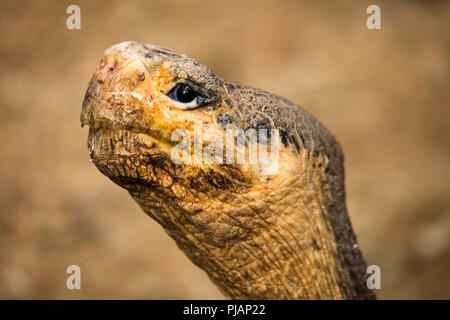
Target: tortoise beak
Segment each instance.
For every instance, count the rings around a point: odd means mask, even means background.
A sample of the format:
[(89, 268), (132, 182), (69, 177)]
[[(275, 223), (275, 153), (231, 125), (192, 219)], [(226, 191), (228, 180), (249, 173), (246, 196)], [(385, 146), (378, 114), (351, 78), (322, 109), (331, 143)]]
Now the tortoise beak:
[(120, 44), (106, 50), (102, 58), (99, 65), (92, 77), (85, 95), (80, 116), (81, 126), (87, 125), (95, 128), (102, 127), (125, 128), (136, 122), (141, 114), (145, 104), (143, 97), (148, 96), (147, 92), (149, 85), (148, 71), (146, 66), (138, 55), (131, 50), (127, 50), (124, 44)]

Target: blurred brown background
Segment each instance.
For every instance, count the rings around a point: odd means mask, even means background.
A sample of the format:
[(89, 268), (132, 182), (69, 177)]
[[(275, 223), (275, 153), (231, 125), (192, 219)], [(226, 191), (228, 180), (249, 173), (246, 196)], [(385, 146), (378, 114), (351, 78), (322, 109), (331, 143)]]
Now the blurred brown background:
[[(159, 226), (142, 212), (125, 191), (114, 185), (90, 163), (86, 145), (87, 129), (80, 128), (79, 115), (86, 86), (105, 48), (120, 41), (135, 40), (167, 46), (197, 59), (225, 78), (268, 90), (298, 103), (318, 117), (339, 138), (346, 156), (347, 194), (350, 214), (367, 262), (382, 267), (382, 289), (377, 292), (379, 298), (450, 298), (450, 182), (449, 41), (450, 1), (230, 1), (56, 1), (50, 2), (2, 1), (0, 7), (0, 96), (0, 298), (126, 298), (193, 298), (223, 298), (205, 274), (188, 260)], [(70, 263), (80, 265), (82, 273), (82, 290), (67, 291), (65, 270)], [(366, 7), (371, 4), (381, 5), (382, 31), (366, 29)], [(82, 30), (68, 30), (66, 9), (71, 3), (81, 6)]]

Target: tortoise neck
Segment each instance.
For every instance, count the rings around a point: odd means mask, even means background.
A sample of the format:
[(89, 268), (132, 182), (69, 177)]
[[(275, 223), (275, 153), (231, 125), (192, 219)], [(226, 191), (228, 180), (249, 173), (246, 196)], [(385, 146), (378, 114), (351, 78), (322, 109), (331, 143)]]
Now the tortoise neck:
[[(154, 196), (146, 192), (132, 195), (145, 212), (158, 221), (175, 241), (180, 249), (198, 266), (203, 269), (226, 296), (235, 299), (364, 299), (375, 297), (366, 287), (366, 267), (354, 235), (345, 207), (339, 199), (330, 198), (326, 189), (304, 188), (290, 186), (274, 206), (258, 199), (248, 201), (248, 197), (233, 199), (234, 207), (222, 206), (220, 215), (206, 211), (197, 213), (184, 210), (179, 204), (166, 200), (166, 207), (158, 207), (158, 215), (149, 201)], [(155, 203), (160, 203), (159, 199), (154, 199)]]

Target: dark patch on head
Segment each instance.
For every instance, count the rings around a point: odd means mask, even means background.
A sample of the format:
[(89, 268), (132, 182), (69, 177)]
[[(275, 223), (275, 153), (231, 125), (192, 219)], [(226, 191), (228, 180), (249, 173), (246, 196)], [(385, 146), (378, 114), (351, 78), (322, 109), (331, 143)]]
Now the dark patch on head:
[[(270, 139), (271, 139), (273, 126), (268, 118), (255, 118), (257, 119), (252, 119), (246, 127), (245, 130), (253, 129), (256, 130), (257, 134), (257, 142), (263, 144), (267, 144)], [(265, 129), (265, 132), (261, 131)]]
[(292, 136), (291, 135), (290, 140), (291, 142), (294, 146), (297, 152), (299, 152), (300, 151), (300, 147), (298, 143), (296, 138)]
[(318, 250), (317, 251), (321, 249), (317, 242), (315, 238), (312, 238), (312, 248), (313, 246), (314, 250)]
[(301, 144), (304, 146), (306, 146), (305, 139), (302, 134), (299, 134), (300, 140), (301, 140)]
[[(287, 147), (287, 146), (292, 145), (298, 153), (300, 151), (301, 147), (297, 140), (295, 136), (290, 135), (285, 131), (283, 130), (279, 130), (280, 136), (281, 141), (283, 145)], [(304, 144), (303, 136), (302, 138), (301, 136), (302, 142)]]
[(230, 108), (234, 108), (235, 106), (232, 100), (228, 98), (227, 99), (226, 97), (225, 102)]
[(279, 130), (280, 138), (283, 145), (286, 146), (288, 145), (288, 138), (287, 133), (283, 130)]
[(179, 55), (170, 52), (157, 49), (153, 49), (152, 52), (161, 56), (168, 57), (177, 56)]
[(264, 117), (265, 118), (258, 118), (250, 122), (248, 128), (253, 128), (257, 130), (260, 129), (268, 129), (268, 130), (272, 129), (272, 126), (270, 121), (268, 118)]
[(238, 122), (230, 113), (224, 112), (225, 113), (220, 113), (216, 116), (216, 120), (218, 124), (222, 127), (222, 129), (226, 130), (229, 125), (233, 126), (237, 126)]

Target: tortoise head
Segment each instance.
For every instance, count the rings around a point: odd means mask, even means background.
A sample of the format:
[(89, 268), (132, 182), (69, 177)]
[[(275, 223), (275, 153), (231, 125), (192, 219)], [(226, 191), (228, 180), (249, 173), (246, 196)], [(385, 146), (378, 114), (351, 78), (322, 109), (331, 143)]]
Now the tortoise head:
[[(275, 155), (277, 167), (279, 150), (275, 153), (271, 143), (278, 146), (278, 140), (270, 136), (275, 130), (263, 127), (261, 133), (248, 127), (248, 122), (239, 116), (239, 109), (231, 100), (226, 83), (205, 66), (195, 60), (163, 47), (133, 42), (123, 42), (106, 49), (90, 82), (83, 102), (81, 124), (90, 126), (88, 142), (91, 158), (99, 170), (119, 185), (129, 190), (142, 189), (145, 184), (156, 190), (164, 190), (174, 196), (185, 198), (187, 190), (218, 194), (227, 190), (232, 193), (249, 186), (253, 180), (267, 180), (267, 170), (274, 166), (266, 160), (273, 158), (258, 158), (258, 152), (267, 151), (264, 155)], [(184, 188), (169, 189), (175, 184)]]

